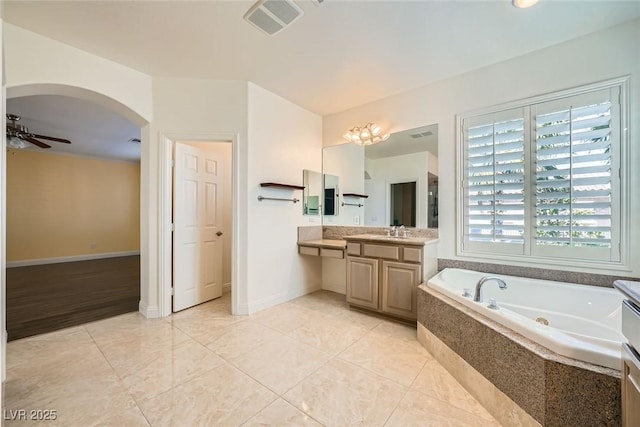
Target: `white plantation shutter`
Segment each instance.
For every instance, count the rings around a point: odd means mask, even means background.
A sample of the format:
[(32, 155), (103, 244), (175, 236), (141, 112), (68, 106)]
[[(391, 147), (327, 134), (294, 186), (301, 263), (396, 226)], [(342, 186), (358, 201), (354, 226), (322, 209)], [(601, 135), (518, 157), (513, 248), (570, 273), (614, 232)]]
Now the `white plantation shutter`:
[(506, 251), (513, 251), (514, 245), (523, 245), (525, 211), (524, 207), (525, 173), (525, 120), (522, 108), (465, 120), (463, 130), (467, 143), (465, 161), (466, 168), (465, 179), (465, 220), (466, 246), (481, 249), (484, 243), (503, 243)]
[(617, 235), (613, 232), (616, 195), (618, 188), (618, 131), (616, 123), (618, 92), (617, 88), (602, 90), (555, 101), (539, 104), (532, 107), (533, 127), (535, 142), (535, 217), (533, 238), (535, 242), (534, 253), (542, 251), (559, 255), (557, 248), (576, 248), (576, 254), (585, 259), (607, 259), (616, 258), (617, 249)]
[(596, 260), (600, 262), (621, 262), (621, 229), (624, 225), (621, 203), (621, 170), (623, 150), (622, 121), (622, 94), (627, 88), (626, 80), (622, 79), (615, 82), (538, 97), (515, 108), (461, 117), (461, 166), (462, 191), (461, 200), (462, 252), (484, 252), (551, 259)]

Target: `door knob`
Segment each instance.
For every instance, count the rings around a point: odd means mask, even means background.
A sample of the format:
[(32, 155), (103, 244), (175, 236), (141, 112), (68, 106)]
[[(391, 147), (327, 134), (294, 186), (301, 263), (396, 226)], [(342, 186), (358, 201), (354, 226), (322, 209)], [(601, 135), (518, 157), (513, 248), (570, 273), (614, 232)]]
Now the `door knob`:
[(215, 234), (218, 236), (222, 236), (223, 234), (223, 232), (219, 231)]

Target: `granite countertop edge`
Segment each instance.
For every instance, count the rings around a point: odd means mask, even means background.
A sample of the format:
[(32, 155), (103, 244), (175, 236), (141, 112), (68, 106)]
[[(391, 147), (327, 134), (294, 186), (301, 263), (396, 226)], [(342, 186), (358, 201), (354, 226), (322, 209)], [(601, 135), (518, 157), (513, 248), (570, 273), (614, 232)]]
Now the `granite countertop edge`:
[(359, 235), (352, 235), (342, 237), (347, 241), (362, 241), (376, 243), (386, 243), (410, 245), (423, 246), (430, 243), (434, 243), (438, 241), (438, 238), (418, 237), (396, 237), (373, 234), (363, 234)]
[(624, 294), (625, 296), (629, 298), (638, 306), (640, 306), (640, 281), (616, 280), (614, 283), (614, 287)]

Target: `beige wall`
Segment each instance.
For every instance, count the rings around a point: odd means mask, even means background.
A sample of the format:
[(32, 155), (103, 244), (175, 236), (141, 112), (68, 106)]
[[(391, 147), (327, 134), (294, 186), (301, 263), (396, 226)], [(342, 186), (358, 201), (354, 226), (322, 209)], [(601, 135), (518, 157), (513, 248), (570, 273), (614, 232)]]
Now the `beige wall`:
[(140, 233), (140, 164), (61, 155), (30, 150), (9, 150), (7, 157), (7, 262), (16, 261), (134, 251), (139, 251)]

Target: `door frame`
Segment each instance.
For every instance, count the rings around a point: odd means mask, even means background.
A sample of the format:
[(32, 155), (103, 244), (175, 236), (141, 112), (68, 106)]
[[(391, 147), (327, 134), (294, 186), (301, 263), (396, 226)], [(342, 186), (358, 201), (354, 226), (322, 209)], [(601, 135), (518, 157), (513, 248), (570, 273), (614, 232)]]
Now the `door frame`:
[(232, 143), (232, 159), (231, 163), (232, 171), (232, 183), (231, 187), (232, 195), (231, 285), (231, 310), (234, 315), (239, 312), (239, 273), (238, 256), (239, 246), (237, 217), (238, 209), (239, 162), (238, 147), (239, 135), (230, 133), (214, 133), (204, 134), (182, 133), (159, 133), (159, 205), (160, 209), (158, 227), (159, 271), (158, 280), (160, 316), (165, 317), (172, 314), (172, 234), (171, 226), (172, 222), (172, 199), (173, 189), (172, 152), (174, 141), (193, 141), (213, 143)]

